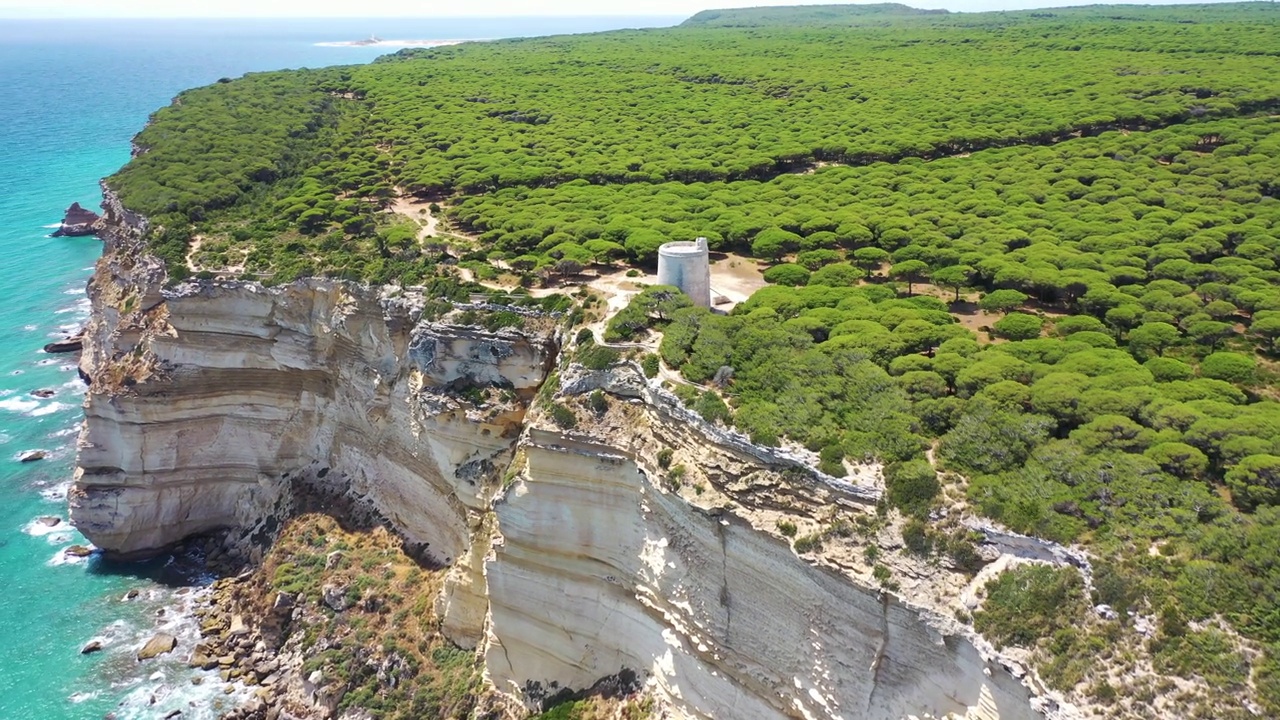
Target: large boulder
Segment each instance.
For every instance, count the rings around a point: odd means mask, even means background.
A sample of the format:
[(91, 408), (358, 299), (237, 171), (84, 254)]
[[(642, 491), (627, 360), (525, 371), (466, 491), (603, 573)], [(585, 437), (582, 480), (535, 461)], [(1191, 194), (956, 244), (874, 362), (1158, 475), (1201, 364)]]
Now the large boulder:
[(177, 645), (177, 639), (172, 635), (165, 633), (159, 633), (154, 636), (137, 652), (137, 661), (144, 661), (173, 651)]

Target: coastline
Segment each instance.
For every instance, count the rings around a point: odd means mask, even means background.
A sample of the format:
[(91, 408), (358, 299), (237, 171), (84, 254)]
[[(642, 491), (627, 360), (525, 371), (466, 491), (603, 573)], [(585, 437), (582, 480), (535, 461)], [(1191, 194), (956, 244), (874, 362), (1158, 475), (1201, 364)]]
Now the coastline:
[(351, 48), (359, 47), (395, 48), (442, 47), (458, 45), (469, 42), (484, 42), (484, 39), (461, 40), (457, 39), (442, 39), (440, 40), (384, 40), (370, 41), (366, 40), (348, 41), (332, 41), (315, 43), (315, 47), (347, 47)]

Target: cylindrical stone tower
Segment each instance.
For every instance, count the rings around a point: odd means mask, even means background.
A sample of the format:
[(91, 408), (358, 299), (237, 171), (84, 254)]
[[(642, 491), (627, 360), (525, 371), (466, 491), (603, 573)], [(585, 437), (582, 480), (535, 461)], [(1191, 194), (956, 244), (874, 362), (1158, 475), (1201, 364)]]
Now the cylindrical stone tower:
[(696, 242), (673, 242), (662, 245), (659, 249), (658, 283), (662, 285), (673, 285), (689, 296), (696, 306), (711, 307), (711, 295), (708, 246), (706, 238), (697, 238)]

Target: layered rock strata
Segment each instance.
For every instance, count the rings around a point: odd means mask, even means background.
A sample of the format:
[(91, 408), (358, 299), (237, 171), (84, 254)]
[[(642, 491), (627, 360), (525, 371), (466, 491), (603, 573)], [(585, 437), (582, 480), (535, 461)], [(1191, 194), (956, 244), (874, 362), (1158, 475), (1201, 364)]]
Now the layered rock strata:
[[(289, 481), (299, 478), (336, 483), (370, 502), (406, 537), (446, 564), (469, 548), (469, 514), (485, 509), (485, 478), (504, 469), (521, 430), (524, 410), (556, 354), (550, 334), (507, 330), (491, 333), (423, 318), (421, 296), (384, 293), (336, 281), (311, 280), (269, 290), (252, 283), (190, 284), (166, 291), (160, 263), (140, 252), (135, 225), (122, 224), (107, 237), (107, 250), (88, 289), (93, 308), (80, 369), (90, 382), (71, 509), (74, 524), (109, 554), (125, 558), (153, 553), (190, 535), (226, 528), (252, 529), (287, 507)], [(492, 388), (505, 395), (479, 408), (467, 392)]]
[[(227, 528), (266, 541), (289, 509), (298, 483), (344, 494), (375, 510), (396, 531), (449, 571), (437, 604), (442, 629), (454, 642), (482, 654), (492, 686), (532, 707), (562, 692), (588, 688), (604, 677), (635, 673), (671, 716), (737, 718), (888, 718), (956, 715), (1017, 720), (1060, 714), (1019, 681), (967, 628), (797, 556), (788, 544), (745, 519), (752, 507), (867, 508), (877, 497), (876, 489), (819, 475), (798, 459), (697, 423), (673, 400), (632, 372), (589, 377), (569, 371), (555, 388), (568, 396), (603, 387), (626, 412), (625, 426), (577, 436), (524, 417), (557, 357), (553, 324), (530, 318), (523, 329), (491, 332), (433, 317), (416, 294), (313, 279), (270, 290), (252, 283), (194, 283), (165, 290), (163, 265), (142, 250), (142, 223), (109, 199), (106, 251), (89, 288), (93, 309), (81, 370), (91, 382), (71, 508), (73, 522), (97, 545), (118, 558), (149, 554), (194, 534)], [(655, 457), (663, 446), (678, 448), (724, 502), (696, 504), (662, 486)]]

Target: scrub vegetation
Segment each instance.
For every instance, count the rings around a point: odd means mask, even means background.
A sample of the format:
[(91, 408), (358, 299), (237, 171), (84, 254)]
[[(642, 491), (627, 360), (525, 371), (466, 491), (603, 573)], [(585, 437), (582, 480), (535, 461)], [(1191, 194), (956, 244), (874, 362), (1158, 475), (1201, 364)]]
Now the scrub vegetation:
[[(1085, 637), (1091, 603), (1111, 605), (1121, 626), (1156, 617), (1147, 652), (1160, 672), (1204, 678), (1220, 690), (1223, 713), (1247, 697), (1271, 716), (1280, 713), (1280, 399), (1275, 389), (1280, 324), (1280, 10), (1270, 2), (1178, 7), (1099, 7), (957, 16), (896, 6), (708, 11), (678, 28), (497, 42), (398, 53), (370, 66), (256, 75), (185, 93), (137, 137), (141, 154), (109, 182), (127, 206), (152, 218), (151, 246), (180, 280), (197, 238), (205, 258), (271, 284), (313, 274), (424, 286), (439, 296), (462, 293), (454, 262), (478, 272), (569, 278), (587, 266), (650, 265), (661, 243), (707, 236), (714, 250), (753, 257), (771, 284), (725, 315), (694, 307), (671, 288), (651, 288), (611, 320), (603, 339), (612, 343), (662, 333), (658, 355), (645, 357), (646, 375), (657, 376), (660, 362), (698, 386), (700, 412), (765, 444), (800, 443), (821, 454), (823, 472), (843, 475), (845, 460), (885, 463), (888, 501), (923, 524), (947, 496), (1017, 531), (1087, 547), (1097, 559), (1092, 598), (1071, 571), (1022, 568), (995, 581), (975, 621), (995, 642), (1040, 647), (1051, 658), (1044, 675), (1059, 688), (1085, 682), (1099, 636)], [(432, 203), (448, 231), (426, 239), (387, 209), (404, 196)], [(608, 366), (613, 350), (586, 347), (592, 366)], [(1099, 679), (1089, 692), (1102, 703), (1117, 690)]]

